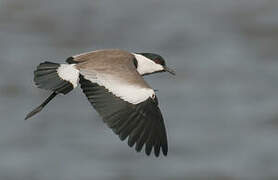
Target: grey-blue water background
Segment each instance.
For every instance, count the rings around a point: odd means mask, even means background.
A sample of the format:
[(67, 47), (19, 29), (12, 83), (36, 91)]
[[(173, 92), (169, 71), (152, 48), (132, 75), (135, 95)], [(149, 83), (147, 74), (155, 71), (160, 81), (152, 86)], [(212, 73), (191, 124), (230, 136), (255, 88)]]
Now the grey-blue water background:
[[(243, 0), (239, 1), (223, 0), (142, 0), (138, 1), (122, 0), (115, 1), (109, 0), (96, 1), (86, 0), (0, 0), (0, 169), (0, 179), (41, 180), (60, 179), (64, 180), (145, 179), (199, 179), (278, 179), (278, 10), (278, 0)], [(159, 102), (166, 122), (169, 140), (169, 156), (160, 158), (148, 157), (131, 149), (107, 128), (82, 93), (79, 88), (66, 96), (60, 96), (48, 105), (46, 109), (29, 121), (23, 120), (27, 112), (39, 104), (48, 96), (49, 92), (35, 88), (32, 81), (34, 68), (43, 60), (62, 62), (70, 55), (103, 48), (120, 48), (135, 52), (155, 52), (161, 54), (167, 61), (168, 65), (177, 71), (177, 76), (173, 77), (165, 73), (145, 77), (154, 89), (158, 89)]]

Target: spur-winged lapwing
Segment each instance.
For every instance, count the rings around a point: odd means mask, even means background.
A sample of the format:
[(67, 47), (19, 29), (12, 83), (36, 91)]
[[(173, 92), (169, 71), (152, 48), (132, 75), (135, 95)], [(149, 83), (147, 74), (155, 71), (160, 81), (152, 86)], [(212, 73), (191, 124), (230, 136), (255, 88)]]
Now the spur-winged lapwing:
[(142, 150), (143, 145), (145, 145), (145, 152), (148, 156), (154, 148), (154, 154), (158, 157), (161, 149), (166, 157), (168, 150), (167, 137), (164, 122), (154, 90), (146, 83), (142, 77), (144, 75), (167, 71), (174, 75), (174, 71), (167, 67), (163, 58), (159, 55), (151, 53), (130, 53), (124, 50), (112, 49), (100, 50), (81, 54), (70, 57), (65, 61), (69, 64), (61, 64), (49, 62), (44, 62), (38, 65), (34, 73), (34, 82), (38, 88), (54, 91), (43, 103), (28, 114), (25, 119), (29, 118), (42, 110), (44, 106), (48, 103), (58, 94), (67, 94), (76, 87), (80, 83), (83, 91), (92, 105), (100, 115), (105, 123), (118, 135), (121, 140), (125, 140), (128, 136), (128, 145), (131, 147), (136, 144), (135, 148), (138, 152)]

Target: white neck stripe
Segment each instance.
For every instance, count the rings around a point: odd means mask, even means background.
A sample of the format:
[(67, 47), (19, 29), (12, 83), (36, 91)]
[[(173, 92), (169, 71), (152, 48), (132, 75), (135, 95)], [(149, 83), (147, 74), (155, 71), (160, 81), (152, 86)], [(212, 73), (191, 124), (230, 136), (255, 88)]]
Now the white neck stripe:
[(142, 75), (155, 72), (158, 71), (162, 71), (164, 69), (162, 65), (158, 64), (157, 64), (150, 59), (149, 59), (144, 56), (140, 54), (133, 53), (133, 54), (135, 57), (138, 63), (137, 67), (137, 71), (138, 71), (140, 75)]

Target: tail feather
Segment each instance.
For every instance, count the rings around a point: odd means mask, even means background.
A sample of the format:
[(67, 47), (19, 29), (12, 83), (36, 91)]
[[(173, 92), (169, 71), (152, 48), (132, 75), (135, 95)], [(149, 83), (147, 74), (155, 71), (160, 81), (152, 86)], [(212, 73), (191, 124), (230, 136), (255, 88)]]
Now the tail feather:
[(34, 81), (37, 87), (40, 88), (53, 91), (53, 93), (40, 105), (28, 114), (25, 118), (25, 120), (28, 119), (41, 111), (57, 94), (61, 93), (65, 94), (69, 93), (72, 89), (76, 87), (78, 82), (79, 82), (79, 71), (75, 68), (75, 64), (60, 64), (46, 61), (38, 65), (37, 68), (34, 72)]
[(44, 62), (40, 64), (34, 72), (34, 81), (37, 87), (40, 88), (53, 91), (57, 93), (61, 93), (66, 94), (70, 92), (73, 88), (77, 86), (78, 79), (79, 77), (79, 73), (77, 69), (75, 69), (73, 65), (61, 64), (49, 62)]

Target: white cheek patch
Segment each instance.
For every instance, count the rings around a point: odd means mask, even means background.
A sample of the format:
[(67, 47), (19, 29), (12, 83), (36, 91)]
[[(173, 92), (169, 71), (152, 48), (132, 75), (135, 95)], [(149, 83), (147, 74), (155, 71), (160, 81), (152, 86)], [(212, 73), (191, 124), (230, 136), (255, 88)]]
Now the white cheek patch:
[(143, 88), (132, 84), (128, 84), (124, 82), (119, 80), (112, 76), (107, 74), (101, 74), (97, 73), (89, 72), (85, 70), (81, 70), (81, 74), (84, 75), (84, 78), (91, 81), (91, 82), (96, 83), (101, 86), (104, 86), (108, 91), (112, 93), (116, 96), (130, 103), (135, 104), (141, 103), (151, 97), (154, 97), (155, 93), (154, 93), (153, 89), (147, 88)]
[(162, 65), (158, 64), (157, 64), (151, 60), (142, 55), (134, 53), (133, 54), (135, 57), (138, 63), (137, 67), (137, 71), (138, 71), (140, 75), (151, 73), (158, 71), (162, 71), (164, 69)]
[(79, 80), (79, 69), (78, 71), (75, 67), (75, 64), (61, 64), (59, 68), (58, 67), (57, 72), (60, 78), (71, 83), (72, 84), (74, 88), (78, 86), (77, 85)]

